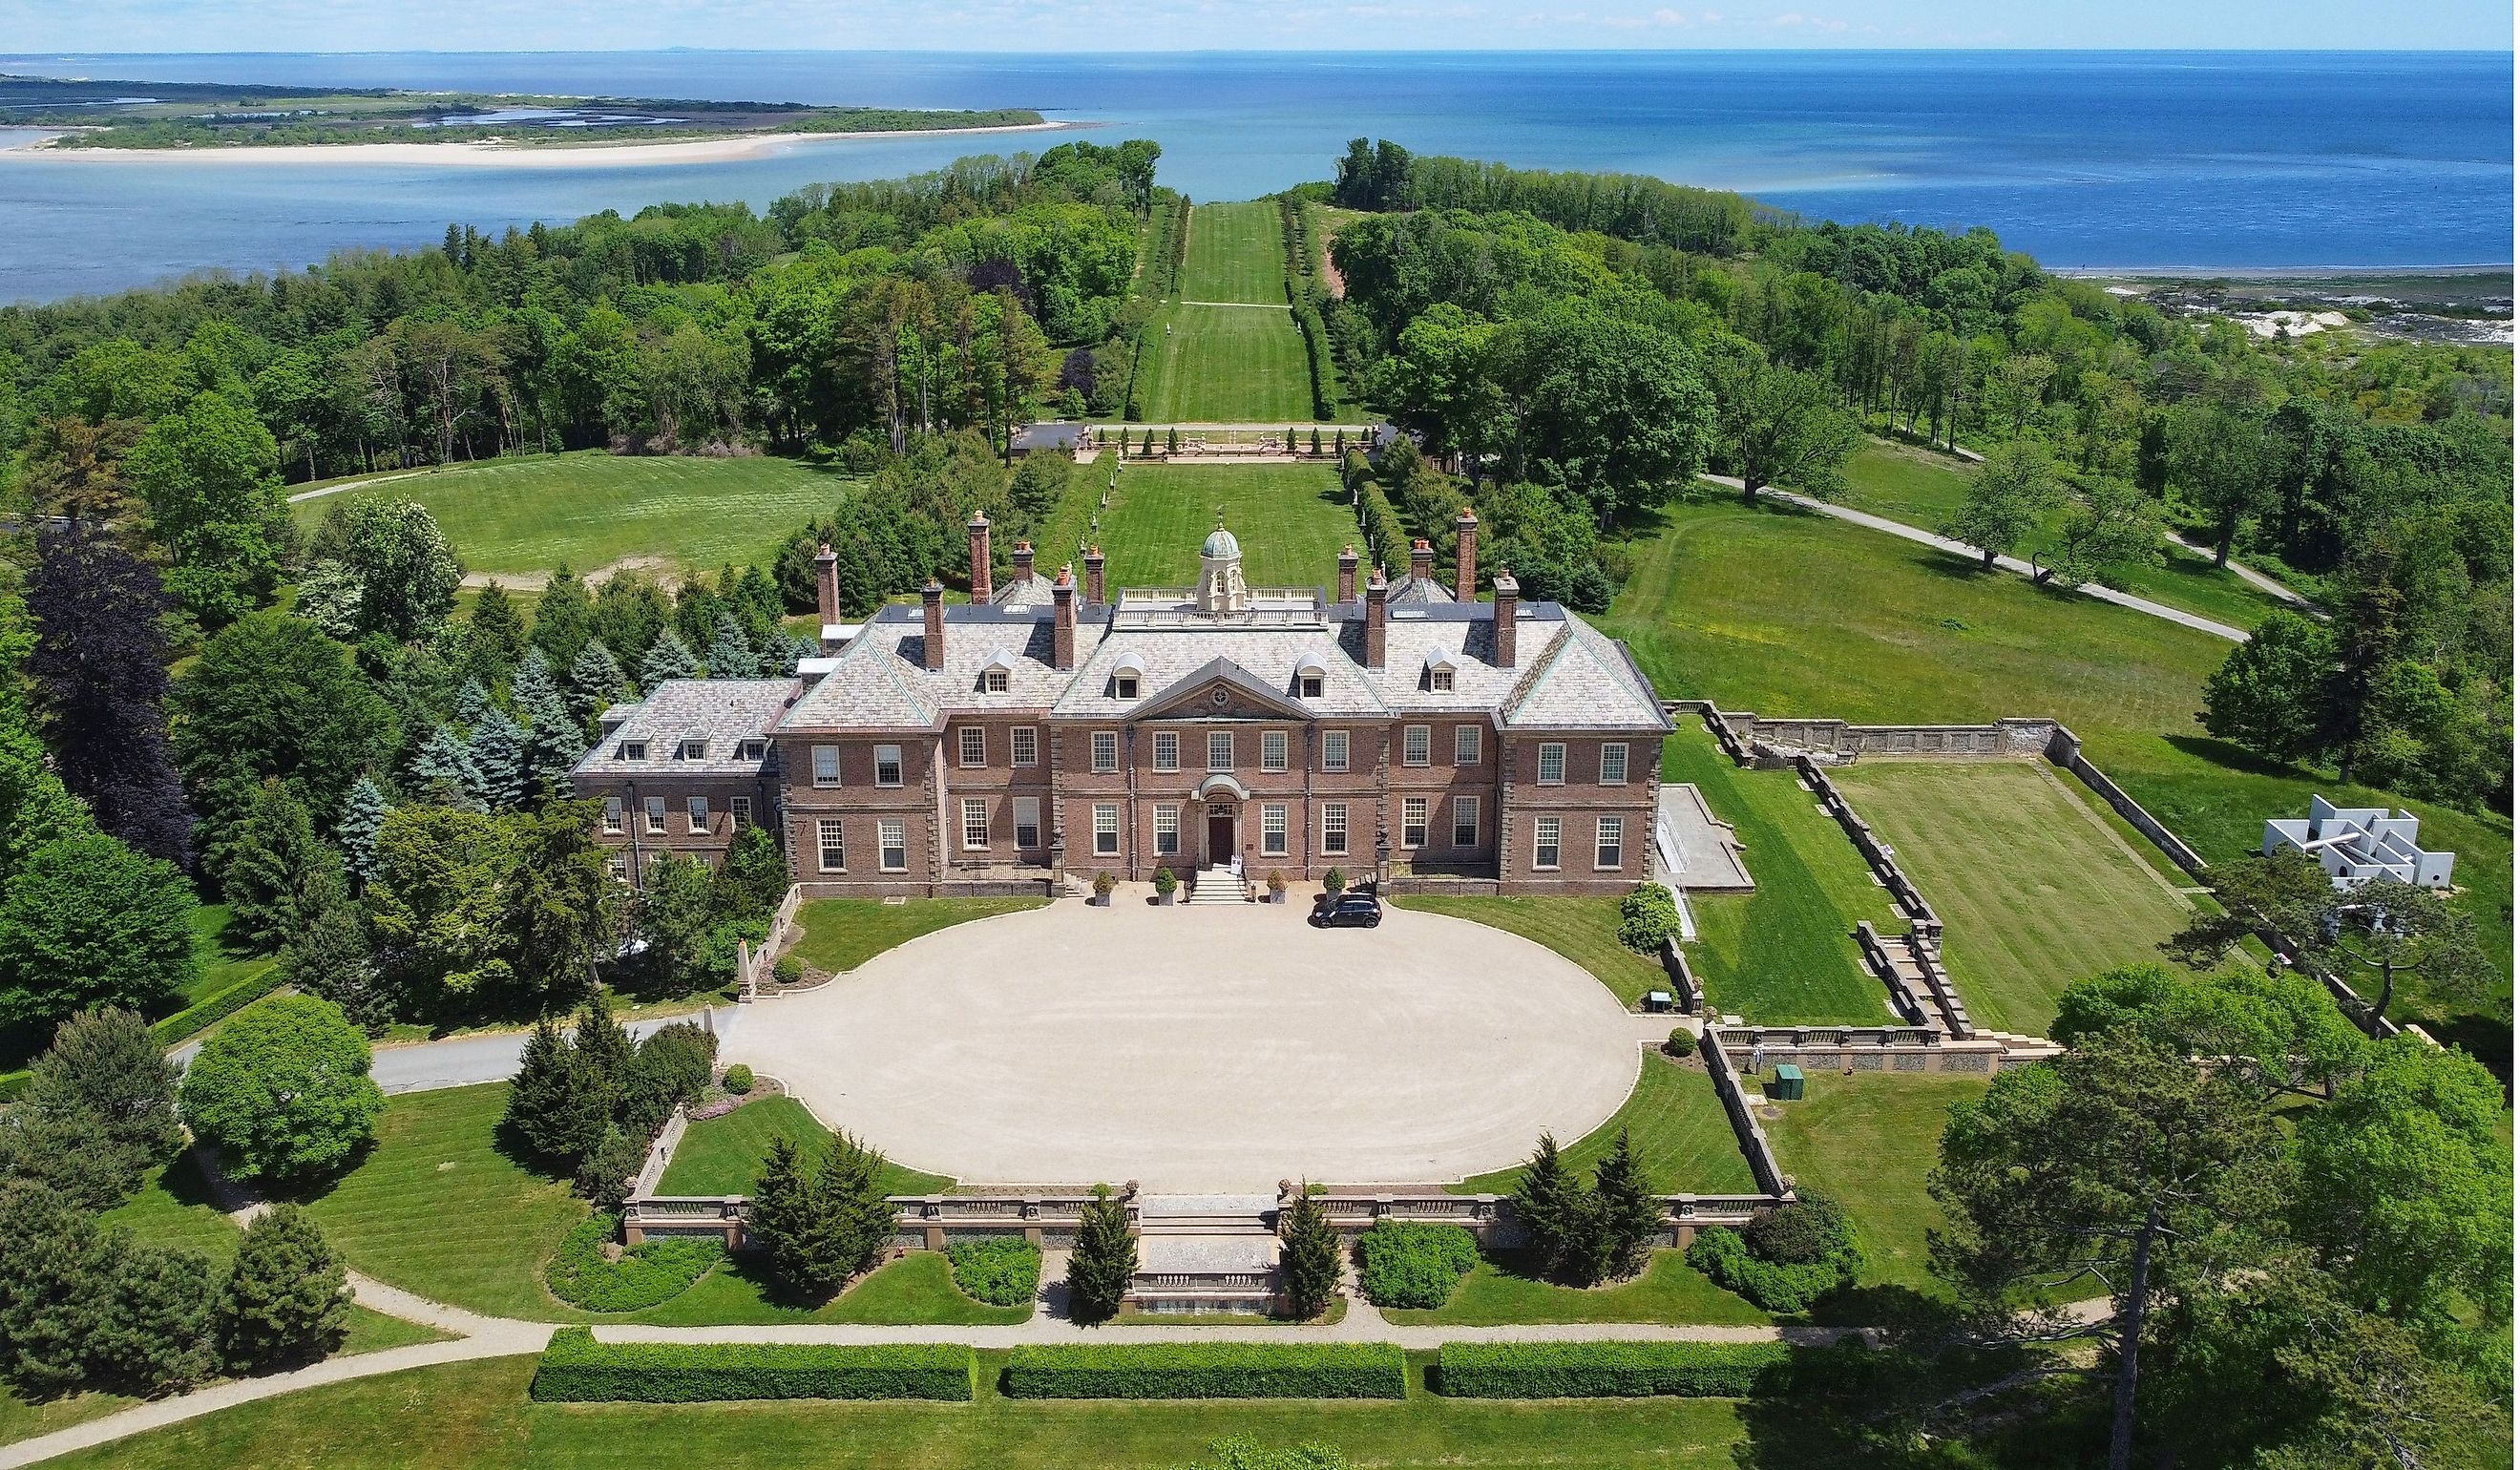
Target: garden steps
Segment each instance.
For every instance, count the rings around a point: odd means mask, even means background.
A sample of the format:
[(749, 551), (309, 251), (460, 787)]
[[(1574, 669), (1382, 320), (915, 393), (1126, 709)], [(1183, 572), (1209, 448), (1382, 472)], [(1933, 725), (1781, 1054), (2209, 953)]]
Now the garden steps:
[(1191, 904), (1241, 904), (1247, 901), (1244, 881), (1234, 874), (1230, 869), (1211, 867), (1200, 871), (1193, 880), (1187, 901)]

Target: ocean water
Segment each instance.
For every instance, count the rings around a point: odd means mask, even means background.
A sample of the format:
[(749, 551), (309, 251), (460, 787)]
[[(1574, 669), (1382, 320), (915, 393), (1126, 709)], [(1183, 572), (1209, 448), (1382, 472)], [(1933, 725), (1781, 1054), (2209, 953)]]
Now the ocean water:
[[(927, 107), (1033, 107), (1102, 141), (1150, 136), (1165, 147), (1159, 178), (1198, 200), (1246, 199), (1328, 174), (1349, 137), (1387, 137), (1412, 148), (1538, 167), (1632, 170), (1748, 194), (1813, 217), (1990, 228), (2053, 267), (2251, 268), (2506, 265), (2513, 259), (2513, 62), (2510, 54), (1836, 52), (1041, 56), (679, 52), (607, 53), (0, 57), (0, 71), (150, 80), (216, 80)], [(0, 154), (0, 302), (126, 289), (201, 268), (292, 269), (343, 247), (426, 245), (452, 220), (492, 229), (670, 200), (768, 200), (812, 181), (897, 176), (972, 153), (1048, 147), (1055, 137), (816, 140), (768, 156), (711, 163), (460, 168), (326, 161), (318, 149), (289, 163), (87, 162)]]

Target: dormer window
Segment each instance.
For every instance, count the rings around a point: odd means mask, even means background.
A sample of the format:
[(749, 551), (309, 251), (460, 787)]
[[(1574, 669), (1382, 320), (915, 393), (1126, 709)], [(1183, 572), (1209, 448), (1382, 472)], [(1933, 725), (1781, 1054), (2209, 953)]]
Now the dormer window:
[(1009, 688), (1009, 674), (1004, 668), (991, 668), (983, 672), (983, 688), (986, 692), (995, 693), (1006, 693)]
[(677, 754), (678, 759), (697, 761), (706, 759), (708, 747), (706, 739), (687, 739), (680, 742)]
[(1139, 697), (1139, 680), (1136, 673), (1114, 673), (1111, 681), (1112, 696), (1117, 699), (1128, 699), (1133, 700)]
[(1015, 655), (1008, 649), (1000, 648), (993, 652), (981, 669), (980, 688), (985, 693), (1006, 693), (1010, 689), (1012, 673), (1016, 663)]
[(645, 761), (648, 757), (648, 746), (645, 740), (624, 740), (618, 748), (618, 758), (625, 761)]
[(1324, 692), (1324, 680), (1319, 674), (1305, 674), (1298, 677), (1298, 696), (1308, 699), (1317, 699), (1322, 697)]
[(1429, 670), (1429, 686), (1432, 692), (1452, 692), (1455, 687), (1453, 670), (1448, 667), (1437, 667)]
[(766, 759), (766, 742), (761, 740), (747, 740), (741, 743), (740, 750), (740, 760), (749, 763), (756, 763)]

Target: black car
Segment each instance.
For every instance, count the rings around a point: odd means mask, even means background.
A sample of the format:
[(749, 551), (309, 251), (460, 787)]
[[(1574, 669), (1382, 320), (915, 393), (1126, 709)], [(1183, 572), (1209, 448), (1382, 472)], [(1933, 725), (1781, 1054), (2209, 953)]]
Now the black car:
[(1316, 927), (1353, 926), (1358, 927), (1375, 927), (1381, 922), (1382, 913), (1378, 899), (1372, 892), (1348, 892), (1334, 899), (1326, 898), (1317, 905), (1309, 920)]

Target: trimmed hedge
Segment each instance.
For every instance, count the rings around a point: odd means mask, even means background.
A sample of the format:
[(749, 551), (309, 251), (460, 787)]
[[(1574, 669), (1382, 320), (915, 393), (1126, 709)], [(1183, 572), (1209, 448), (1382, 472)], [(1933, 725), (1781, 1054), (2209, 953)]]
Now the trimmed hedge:
[(1042, 1248), (1020, 1237), (1010, 1236), (955, 1243), (946, 1252), (955, 1284), (964, 1294), (988, 1305), (1004, 1307), (1031, 1306), (1039, 1286)]
[(1360, 1284), (1369, 1301), (1378, 1307), (1425, 1309), (1441, 1308), (1463, 1274), (1476, 1267), (1481, 1257), (1475, 1239), (1467, 1230), (1458, 1225), (1400, 1222), (1388, 1219), (1376, 1222), (1359, 1236)]
[(824, 1345), (600, 1343), (585, 1326), (556, 1330), (532, 1379), (530, 1397), (538, 1402), (686, 1403), (787, 1399), (971, 1401), (977, 1385), (974, 1350), (959, 1345), (828, 1346)]
[(1853, 1286), (1861, 1263), (1861, 1252), (1850, 1242), (1816, 1262), (1791, 1265), (1761, 1260), (1732, 1228), (1717, 1226), (1702, 1229), (1686, 1253), (1687, 1263), (1723, 1287), (1775, 1314), (1795, 1314), (1836, 1291)]
[(680, 1295), (725, 1257), (719, 1240), (660, 1236), (625, 1250), (617, 1259), (606, 1260), (605, 1246), (619, 1233), (619, 1216), (599, 1212), (570, 1229), (545, 1270), (546, 1282), (554, 1297), (592, 1313), (627, 1313), (653, 1306)]
[(1459, 1398), (1514, 1399), (1682, 1397), (1743, 1397), (1782, 1389), (1792, 1350), (1781, 1343), (1660, 1342), (1495, 1342), (1446, 1344), (1439, 1350), (1436, 1388), (1441, 1395)]
[(153, 1023), (152, 1033), (161, 1044), (184, 1041), (251, 1003), (281, 989), (285, 980), (279, 965), (273, 963), (254, 974), (210, 994), (189, 1007)]
[(1403, 1349), (1393, 1344), (1280, 1344), (1216, 1342), (1096, 1346), (1030, 1346), (1013, 1348), (1007, 1359), (1002, 1387), (1007, 1397), (1034, 1399), (1404, 1399), (1409, 1372)]

